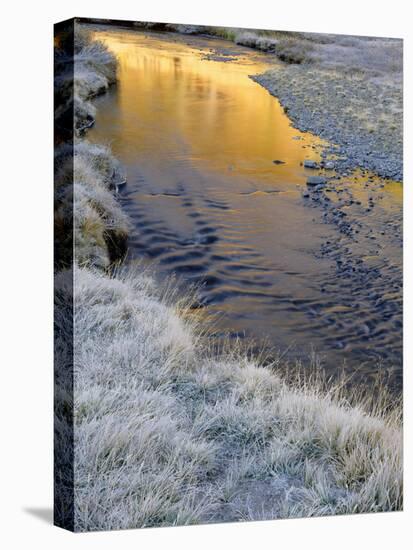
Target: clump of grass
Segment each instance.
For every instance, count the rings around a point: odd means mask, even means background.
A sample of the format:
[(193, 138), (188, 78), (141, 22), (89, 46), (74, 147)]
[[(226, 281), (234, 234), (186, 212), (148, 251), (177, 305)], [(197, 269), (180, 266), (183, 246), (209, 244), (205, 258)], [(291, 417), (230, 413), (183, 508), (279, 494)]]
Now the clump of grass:
[(95, 112), (93, 107), (88, 100), (106, 91), (110, 85), (116, 82), (116, 75), (117, 65), (115, 56), (110, 52), (104, 44), (98, 41), (92, 41), (89, 33), (75, 23), (75, 33), (74, 80), (73, 84), (74, 92), (74, 121), (76, 130), (81, 133), (93, 124)]
[(94, 123), (95, 109), (88, 100), (104, 92), (116, 81), (116, 71), (117, 65), (115, 56), (111, 53), (103, 43), (92, 40), (90, 34), (87, 30), (75, 23), (75, 31), (73, 36), (67, 36), (64, 42), (58, 41), (58, 46), (56, 50), (56, 63), (59, 69), (55, 80), (56, 100), (58, 107), (55, 113), (55, 121), (63, 118), (71, 115), (74, 110), (74, 127), (78, 136)]
[(210, 34), (224, 39), (232, 41), (236, 41), (236, 38), (238, 34), (238, 30), (233, 28), (221, 27), (206, 27), (204, 31), (206, 34)]
[(236, 34), (234, 38), (234, 41), (238, 44), (243, 45), (249, 47), (255, 48), (257, 44), (257, 36), (254, 32), (241, 32)]
[(296, 64), (309, 63), (313, 61), (312, 53), (314, 50), (314, 46), (310, 41), (293, 38), (287, 38), (278, 42), (275, 51), (279, 59), (289, 64)]
[[(56, 237), (64, 242), (66, 234), (72, 229), (74, 237), (74, 251), (76, 262), (80, 265), (92, 265), (106, 268), (121, 255), (121, 251), (125, 251), (127, 235), (129, 231), (129, 221), (117, 201), (114, 192), (117, 184), (124, 179), (120, 166), (107, 147), (80, 141), (72, 147), (62, 147), (57, 150), (56, 161), (58, 168), (56, 173), (55, 214)], [(69, 259), (72, 254), (71, 246), (68, 251)]]
[(262, 51), (274, 53), (278, 58), (287, 63), (292, 64), (308, 63), (314, 61), (311, 54), (314, 49), (314, 45), (309, 41), (297, 33), (288, 33), (273, 31), (259, 31), (254, 30), (250, 31), (239, 31), (236, 35), (234, 41), (239, 44), (249, 47), (258, 49)]
[(164, 30), (169, 30), (183, 34), (193, 35), (194, 34), (202, 34), (206, 32), (206, 28), (207, 27), (198, 25), (176, 24), (165, 24), (165, 26)]

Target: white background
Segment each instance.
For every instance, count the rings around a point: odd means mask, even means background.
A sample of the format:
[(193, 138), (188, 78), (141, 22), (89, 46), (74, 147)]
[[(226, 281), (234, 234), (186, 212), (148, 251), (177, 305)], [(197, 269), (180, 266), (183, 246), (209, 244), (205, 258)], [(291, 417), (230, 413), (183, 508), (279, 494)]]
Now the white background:
[[(407, 531), (412, 532), (411, 479), (411, 408), (412, 378), (408, 361), (411, 356), (410, 284), (405, 287), (405, 356), (406, 443), (405, 512), (401, 513), (209, 526), (202, 526), (73, 535), (51, 525), (52, 491), (52, 125), (52, 23), (75, 16), (80, 16), (232, 26), (405, 37), (405, 118), (410, 122), (412, 94), (412, 73), (411, 37), (413, 33), (408, 1), (316, 0), (282, 2), (258, 0), (245, 3), (240, 0), (152, 0), (144, 2), (125, 0), (52, 1), (24, 2), (11, 0), (2, 6), (0, 35), (1, 45), (0, 123), (1, 153), (0, 251), (2, 264), (0, 275), (1, 338), (1, 430), (0, 539), (3, 548), (93, 548), (223, 548), (230, 547), (313, 548), (358, 549), (407, 548)], [(411, 253), (411, 179), (412, 125), (408, 124), (405, 135), (405, 282), (410, 283), (412, 271), (408, 264)]]

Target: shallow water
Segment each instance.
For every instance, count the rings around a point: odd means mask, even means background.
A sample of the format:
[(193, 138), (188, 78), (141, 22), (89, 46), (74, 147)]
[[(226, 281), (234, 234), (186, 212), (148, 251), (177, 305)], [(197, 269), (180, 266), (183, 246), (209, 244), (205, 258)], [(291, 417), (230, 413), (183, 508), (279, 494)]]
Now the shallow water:
[[(312, 350), (320, 354), (326, 369), (336, 369), (345, 361), (350, 372), (357, 371), (356, 380), (372, 375), (380, 368), (393, 373), (399, 386), (401, 377), (401, 263), (401, 185), (359, 175), (331, 182), (323, 195), (303, 197), (307, 176), (314, 172), (302, 167), (304, 158), (319, 160), (323, 144), (318, 138), (295, 130), (277, 100), (247, 76), (269, 69), (269, 57), (219, 40), (117, 29), (100, 28), (96, 33), (119, 58), (118, 85), (95, 102), (99, 114), (87, 139), (108, 144), (127, 170), (127, 184), (121, 192), (121, 200), (135, 227), (129, 241), (129, 261), (155, 262), (160, 276), (175, 273), (185, 281), (200, 284), (200, 303), (216, 316), (217, 327), (234, 335), (263, 339), (292, 358), (301, 357), (305, 362)], [(344, 217), (354, 230), (350, 236), (343, 226)]]

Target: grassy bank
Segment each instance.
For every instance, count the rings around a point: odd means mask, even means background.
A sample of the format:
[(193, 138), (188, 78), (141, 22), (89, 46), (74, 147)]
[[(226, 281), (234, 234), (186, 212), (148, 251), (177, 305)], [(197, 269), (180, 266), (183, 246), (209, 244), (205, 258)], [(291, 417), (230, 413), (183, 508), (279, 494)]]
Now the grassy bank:
[(109, 86), (116, 82), (116, 59), (107, 49), (104, 45), (96, 41), (92, 42), (89, 38), (88, 32), (84, 30), (76, 23), (76, 33), (75, 38), (71, 32), (63, 33), (55, 42), (55, 121), (63, 125), (66, 117), (73, 117), (75, 135), (79, 136), (94, 124), (95, 106), (89, 101), (100, 94), (105, 93)]
[[(107, 269), (113, 261), (119, 260), (126, 250), (126, 241), (130, 223), (120, 206), (115, 196), (117, 186), (125, 181), (123, 172), (118, 162), (107, 147), (76, 140), (74, 146), (62, 146), (57, 150), (56, 161), (59, 168), (56, 175), (56, 197), (58, 201), (55, 211), (55, 232), (60, 242), (64, 242), (66, 238), (71, 238), (68, 228), (73, 224), (74, 238), (74, 255), (77, 264), (81, 266), (88, 265)], [(68, 253), (71, 258), (72, 252), (69, 247), (63, 247)], [(73, 200), (73, 220), (71, 207)]]
[(402, 507), (402, 441), (398, 415), (385, 417), (379, 410), (369, 415), (332, 389), (326, 393), (304, 382), (289, 386), (274, 373), (233, 350), (217, 357), (202, 339), (202, 326), (188, 320), (187, 304), (178, 301), (155, 286), (151, 278), (143, 273), (117, 273), (111, 277), (94, 270), (77, 268), (74, 275), (75, 291), (75, 422), (76, 520), (78, 530), (136, 527), (218, 521), (291, 517), (396, 510)]
[[(158, 287), (148, 272), (113, 266), (121, 257), (130, 224), (116, 199), (116, 187), (123, 179), (121, 168), (106, 147), (88, 144), (83, 138), (76, 139), (74, 154), (74, 214), (75, 262), (72, 279), (64, 270), (58, 276), (57, 310), (64, 313), (67, 302), (74, 299), (74, 461), (75, 529), (81, 531), (211, 522), (400, 510), (402, 506), (402, 436), (399, 412), (389, 412), (380, 399), (374, 408), (367, 410), (361, 401), (338, 390), (299, 380), (286, 383), (274, 369), (266, 368), (234, 346), (219, 352), (203, 333), (202, 318), (190, 311), (190, 299), (179, 299), (173, 284)], [(103, 74), (99, 61), (110, 55), (83, 37), (77, 56), (81, 71), (76, 72), (80, 106), (94, 94), (96, 75)], [(61, 220), (62, 239), (69, 222), (65, 207), (70, 197), (70, 158), (63, 146), (60, 150), (57, 220)], [(70, 349), (69, 335), (65, 331), (65, 315), (56, 315), (57, 328), (62, 337), (61, 347)], [(64, 423), (65, 400), (71, 398), (62, 394), (59, 410)]]

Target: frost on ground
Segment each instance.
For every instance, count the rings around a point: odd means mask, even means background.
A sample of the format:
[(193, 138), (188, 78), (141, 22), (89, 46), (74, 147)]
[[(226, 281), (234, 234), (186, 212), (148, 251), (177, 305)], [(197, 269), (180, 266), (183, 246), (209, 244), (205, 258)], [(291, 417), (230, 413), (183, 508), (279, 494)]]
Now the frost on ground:
[[(56, 232), (62, 242), (59, 272), (56, 277), (56, 453), (57, 521), (78, 531), (129, 528), (197, 523), (398, 510), (402, 509), (402, 441), (401, 420), (396, 410), (390, 413), (379, 401), (368, 411), (334, 387), (324, 391), (317, 385), (302, 381), (290, 384), (233, 345), (218, 353), (203, 333), (202, 320), (190, 308), (190, 300), (179, 300), (171, 285), (160, 288), (146, 271), (113, 267), (122, 254), (122, 247), (113, 245), (126, 239), (129, 223), (115, 197), (116, 186), (122, 177), (119, 165), (107, 148), (77, 139), (71, 155), (67, 144), (57, 148), (56, 195)], [(93, 75), (77, 82), (84, 102), (96, 80)], [(64, 240), (73, 227), (75, 250), (74, 266), (70, 261), (71, 240)], [(89, 70), (100, 64), (88, 61)]]
[(80, 530), (97, 530), (249, 519), (275, 518), (395, 510), (402, 507), (402, 440), (397, 418), (385, 417), (378, 411), (369, 415), (361, 407), (351, 406), (335, 392), (325, 393), (308, 385), (288, 385), (272, 372), (234, 350), (221, 355), (214, 354), (203, 341), (202, 329), (189, 314), (188, 305), (160, 290), (146, 273), (118, 271), (112, 276), (87, 268), (76, 268), (74, 272), (75, 334), (74, 416), (75, 464), (75, 529)]

